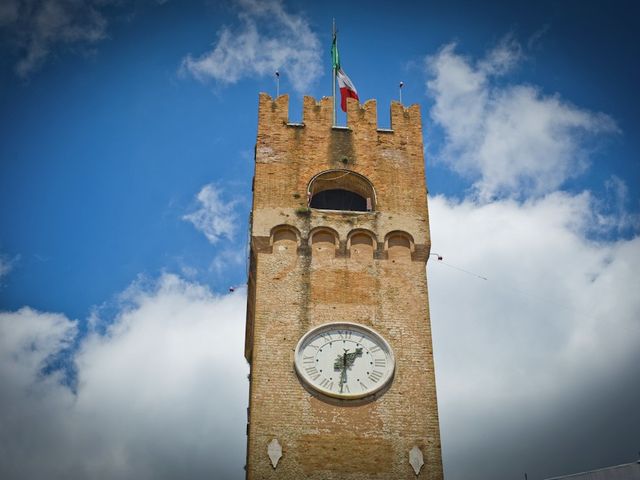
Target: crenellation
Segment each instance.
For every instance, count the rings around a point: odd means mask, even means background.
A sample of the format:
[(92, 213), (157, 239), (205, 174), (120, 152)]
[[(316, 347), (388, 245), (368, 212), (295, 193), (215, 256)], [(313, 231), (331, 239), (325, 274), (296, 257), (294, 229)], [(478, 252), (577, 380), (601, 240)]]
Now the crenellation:
[(378, 127), (377, 120), (377, 102), (373, 99), (368, 100), (362, 104), (360, 104), (354, 99), (349, 98), (347, 101), (347, 126), (354, 131), (356, 135), (363, 135), (367, 138), (372, 138), (376, 133)]
[(324, 97), (317, 101), (312, 96), (303, 96), (303, 122), (308, 129), (330, 128), (332, 124), (332, 97)]
[(414, 104), (408, 107), (405, 107), (400, 103), (396, 101), (392, 101), (390, 110), (391, 116), (390, 121), (391, 129), (395, 132), (401, 134), (403, 138), (407, 141), (415, 140), (417, 134), (421, 139), (422, 133), (422, 123), (421, 119), (420, 108), (418, 104)]
[(262, 134), (270, 133), (274, 126), (283, 126), (288, 123), (289, 107), (289, 96), (286, 94), (280, 96), (274, 100), (271, 96), (265, 93), (259, 93), (258, 125), (258, 140)]
[(419, 104), (414, 104), (406, 107), (396, 101), (392, 101), (390, 105), (390, 128), (383, 128), (378, 126), (377, 103), (375, 99), (370, 99), (361, 104), (354, 99), (347, 99), (347, 126), (332, 125), (333, 111), (333, 104), (332, 97), (322, 97), (319, 101), (311, 96), (303, 96), (302, 122), (289, 122), (289, 94), (284, 94), (274, 99), (269, 94), (262, 92), (259, 97), (259, 110), (258, 137), (262, 134), (276, 135), (279, 130), (287, 127), (304, 128), (308, 130), (326, 129), (358, 131), (372, 133), (376, 132), (385, 137), (401, 131), (405, 137), (410, 134), (421, 132), (421, 120)]

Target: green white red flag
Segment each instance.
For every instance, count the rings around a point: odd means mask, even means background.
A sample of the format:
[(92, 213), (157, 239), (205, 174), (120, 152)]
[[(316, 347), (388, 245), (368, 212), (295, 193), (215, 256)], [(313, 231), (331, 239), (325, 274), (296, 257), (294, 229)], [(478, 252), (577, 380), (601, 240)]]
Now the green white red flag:
[(341, 108), (343, 112), (346, 112), (346, 106), (347, 98), (354, 98), (355, 100), (359, 100), (356, 88), (353, 83), (342, 69), (340, 64), (340, 60), (337, 43), (337, 36), (335, 32), (335, 24), (331, 51), (333, 68), (337, 79), (341, 97)]
[(356, 88), (352, 82), (342, 69), (338, 68), (336, 71), (336, 75), (341, 96), (341, 108), (343, 112), (347, 112), (346, 108), (347, 98), (354, 98), (355, 100), (359, 100)]

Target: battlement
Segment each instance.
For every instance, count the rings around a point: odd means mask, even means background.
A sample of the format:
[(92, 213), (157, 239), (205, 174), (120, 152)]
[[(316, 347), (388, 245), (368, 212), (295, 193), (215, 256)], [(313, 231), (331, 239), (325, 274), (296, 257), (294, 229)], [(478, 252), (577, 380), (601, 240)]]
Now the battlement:
[(259, 131), (276, 127), (303, 128), (309, 129), (324, 128), (331, 128), (339, 130), (344, 130), (376, 132), (384, 135), (417, 133), (421, 135), (421, 121), (420, 106), (416, 104), (406, 107), (395, 101), (391, 102), (390, 109), (390, 128), (378, 128), (377, 113), (377, 103), (375, 99), (368, 100), (362, 104), (351, 98), (347, 99), (347, 127), (337, 127), (332, 125), (332, 110), (333, 106), (332, 97), (323, 97), (319, 101), (310, 96), (303, 96), (303, 114), (301, 123), (289, 123), (289, 96), (285, 94), (274, 99), (266, 93), (260, 93), (259, 100)]

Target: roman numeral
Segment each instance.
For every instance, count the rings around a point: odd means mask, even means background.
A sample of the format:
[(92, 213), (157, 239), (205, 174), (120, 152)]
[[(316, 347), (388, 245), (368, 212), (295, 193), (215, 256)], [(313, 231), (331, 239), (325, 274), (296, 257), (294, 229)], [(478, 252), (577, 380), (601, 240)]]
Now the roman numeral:
[(381, 379), (383, 375), (382, 372), (381, 372), (374, 370), (369, 376), (368, 378), (374, 382), (375, 383), (376, 383)]
[(333, 382), (328, 380), (329, 379), (324, 378), (320, 383), (320, 386), (327, 389), (332, 390), (333, 386)]
[(365, 390), (368, 388), (362, 381), (359, 381), (359, 383), (362, 389)]
[(314, 356), (312, 355), (308, 356), (303, 356), (303, 363), (306, 364), (314, 364)]
[(386, 365), (386, 360), (384, 359), (374, 359), (374, 366), (384, 368)]
[(350, 331), (338, 331), (338, 336), (339, 334), (340, 339), (345, 340), (351, 339), (352, 335), (352, 332)]
[(310, 377), (315, 381), (316, 379), (320, 377), (320, 373), (318, 371), (315, 367), (305, 367), (305, 370)]
[(321, 335), (323, 339), (324, 340), (328, 342), (332, 341), (333, 340), (330, 334), (328, 333)]
[(369, 350), (372, 354), (373, 353), (377, 352), (381, 350), (380, 347), (376, 346), (372, 346), (374, 347), (369, 348)]

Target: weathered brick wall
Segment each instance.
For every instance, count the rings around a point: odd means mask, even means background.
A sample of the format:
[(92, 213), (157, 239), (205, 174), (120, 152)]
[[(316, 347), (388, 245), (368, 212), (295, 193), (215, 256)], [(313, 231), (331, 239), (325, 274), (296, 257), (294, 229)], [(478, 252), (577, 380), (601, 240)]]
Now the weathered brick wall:
[[(251, 377), (247, 473), (249, 479), (387, 479), (416, 478), (407, 457), (414, 444), (422, 449), (426, 461), (419, 478), (442, 479), (442, 470), (425, 264), (430, 247), (420, 111), (417, 105), (406, 108), (395, 102), (391, 106), (391, 131), (377, 129), (376, 104), (370, 100), (361, 107), (354, 101), (348, 101), (347, 129), (331, 128), (331, 98), (319, 101), (304, 97), (303, 125), (288, 125), (288, 97), (282, 96), (274, 100), (262, 93), (260, 99), (252, 223), (252, 262), (249, 285), (246, 355), (251, 364)], [(396, 373), (390, 388), (375, 400), (353, 406), (321, 400), (305, 389), (296, 376), (293, 364), (294, 349), (301, 336), (314, 326), (333, 321), (352, 321), (374, 328), (388, 340), (396, 355)], [(308, 182), (318, 173), (334, 168), (361, 173), (373, 183), (376, 196), (375, 212), (344, 213), (315, 210), (306, 211)], [(375, 238), (375, 248), (348, 248), (349, 233), (359, 230), (367, 231)], [(283, 457), (274, 471), (267, 455), (267, 444), (276, 437), (283, 448)], [(327, 227), (328, 236), (336, 234), (335, 244), (308, 242), (314, 231)], [(412, 238), (411, 251), (398, 242), (384, 240), (394, 231), (406, 232)], [(295, 234), (279, 235), (274, 245), (272, 235), (274, 227), (287, 224)]]

